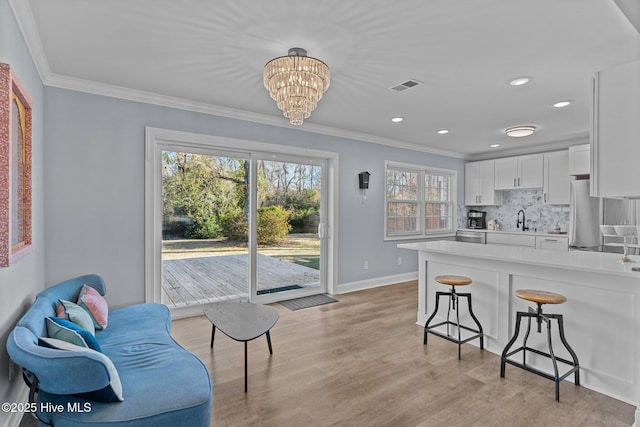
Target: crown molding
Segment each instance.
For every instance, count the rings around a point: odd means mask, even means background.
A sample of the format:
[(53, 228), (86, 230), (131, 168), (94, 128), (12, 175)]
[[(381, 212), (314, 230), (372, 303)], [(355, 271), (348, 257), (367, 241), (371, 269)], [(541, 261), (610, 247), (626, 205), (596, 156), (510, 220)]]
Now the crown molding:
[(178, 109), (261, 124), (280, 127), (330, 136), (372, 143), (410, 150), (457, 158), (465, 158), (459, 153), (420, 145), (337, 128), (309, 123), (305, 123), (302, 127), (292, 125), (280, 117), (273, 116), (205, 103), (143, 91), (49, 73), (45, 84), (48, 86), (98, 95)]
[(538, 145), (506, 149), (498, 151), (484, 152), (466, 157), (466, 160), (471, 161), (493, 159), (521, 155), (532, 154), (562, 150), (567, 149), (572, 146), (590, 143), (590, 137), (588, 132), (583, 132), (569, 138)]
[(16, 19), (17, 24), (22, 34), (26, 44), (43, 84), (47, 85), (47, 79), (51, 72), (36, 24), (28, 1), (20, 0), (9, 0), (10, 6)]

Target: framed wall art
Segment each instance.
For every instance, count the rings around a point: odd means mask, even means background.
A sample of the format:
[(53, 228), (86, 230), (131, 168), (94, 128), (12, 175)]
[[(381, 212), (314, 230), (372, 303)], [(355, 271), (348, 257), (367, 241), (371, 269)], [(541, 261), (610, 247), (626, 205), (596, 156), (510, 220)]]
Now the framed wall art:
[(32, 116), (32, 109), (30, 100), (25, 90), (13, 72), (8, 64), (0, 63), (0, 267), (7, 267), (31, 252), (32, 242)]

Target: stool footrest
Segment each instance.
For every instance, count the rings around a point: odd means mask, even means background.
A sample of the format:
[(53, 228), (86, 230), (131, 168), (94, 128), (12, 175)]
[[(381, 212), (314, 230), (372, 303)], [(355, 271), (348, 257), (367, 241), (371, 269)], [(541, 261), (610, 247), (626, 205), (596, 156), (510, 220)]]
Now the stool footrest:
[(551, 355), (545, 352), (529, 347), (521, 347), (503, 356), (503, 361), (514, 366), (519, 367), (533, 373), (554, 381), (561, 381), (578, 370), (580, 366), (571, 361), (560, 357), (554, 356), (555, 360), (566, 364), (572, 366), (572, 368), (564, 374), (557, 377), (546, 372), (533, 367), (525, 363), (516, 362), (507, 358), (519, 352), (524, 350), (532, 352), (536, 354), (544, 356), (550, 359), (552, 359)]
[[(456, 323), (444, 321), (440, 323), (430, 326), (426, 328), (426, 332), (430, 333), (453, 342), (461, 344), (465, 343), (477, 338), (481, 337), (483, 334), (478, 330), (473, 329), (462, 325), (457, 325)], [(459, 340), (455, 337), (445, 334), (441, 332), (432, 330), (432, 329), (447, 324), (460, 327), (462, 329), (476, 333), (472, 336), (464, 339)]]
[[(459, 325), (454, 322), (448, 321), (444, 321), (437, 324), (429, 326), (426, 330), (427, 332), (438, 336), (453, 342), (462, 344), (482, 336), (482, 333), (479, 331), (463, 325)], [(459, 341), (457, 338), (450, 335), (445, 334), (439, 331), (435, 331), (431, 329), (448, 324), (454, 326), (460, 327), (462, 329), (476, 333), (472, 336)]]

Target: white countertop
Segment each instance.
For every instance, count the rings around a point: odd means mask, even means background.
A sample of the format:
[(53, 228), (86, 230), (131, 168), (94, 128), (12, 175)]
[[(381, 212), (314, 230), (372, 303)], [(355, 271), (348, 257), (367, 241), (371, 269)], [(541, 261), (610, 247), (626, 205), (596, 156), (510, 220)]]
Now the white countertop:
[(640, 256), (629, 256), (635, 262), (622, 264), (616, 261), (623, 255), (607, 253), (578, 251), (563, 252), (540, 250), (532, 248), (501, 245), (482, 245), (482, 244), (440, 240), (436, 241), (398, 244), (398, 248), (469, 257), (515, 263), (590, 272), (638, 278), (640, 285), (640, 272), (632, 271), (632, 267), (640, 266)]

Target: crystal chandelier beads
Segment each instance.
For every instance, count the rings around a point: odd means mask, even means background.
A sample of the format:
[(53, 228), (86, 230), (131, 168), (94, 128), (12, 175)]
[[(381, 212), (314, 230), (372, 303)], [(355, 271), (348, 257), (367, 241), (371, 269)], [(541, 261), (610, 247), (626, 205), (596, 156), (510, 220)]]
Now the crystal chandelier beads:
[(314, 58), (306, 56), (306, 50), (299, 48), (291, 48), (287, 56), (276, 58), (268, 62), (265, 66), (263, 76), (264, 87), (269, 91), (271, 98), (276, 101), (278, 108), (282, 110), (285, 117), (289, 119), (292, 125), (301, 125), (305, 119), (309, 117), (311, 113), (315, 108), (330, 84), (330, 71), (328, 66), (323, 62)]

